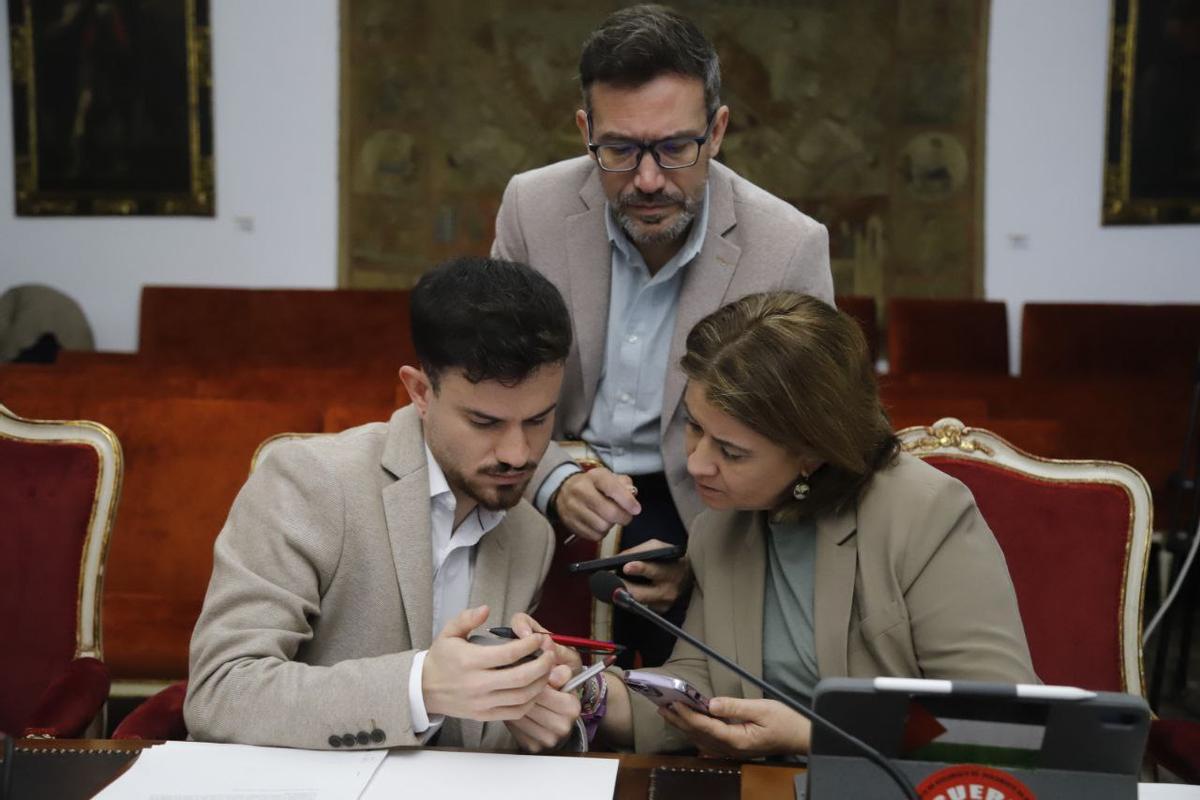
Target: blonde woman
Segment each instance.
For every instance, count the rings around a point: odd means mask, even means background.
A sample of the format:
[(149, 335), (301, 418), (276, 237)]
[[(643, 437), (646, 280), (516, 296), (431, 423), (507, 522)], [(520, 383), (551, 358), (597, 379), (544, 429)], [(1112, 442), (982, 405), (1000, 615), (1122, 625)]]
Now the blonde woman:
[[(965, 485), (901, 451), (881, 406), (866, 343), (852, 318), (809, 296), (783, 292), (752, 295), (719, 309), (692, 328), (681, 365), (689, 380), (686, 393), (688, 469), (707, 508), (690, 529), (689, 552), (695, 582), (685, 625), (689, 632), (798, 699), (807, 702), (820, 678), (891, 676), (1019, 682), (1036, 682), (1012, 584), (1002, 553)], [(709, 717), (677, 704), (662, 710), (630, 692), (612, 672), (584, 698), (584, 714), (607, 743), (644, 752), (697, 747), (702, 753), (740, 758), (807, 752), (809, 722), (680, 641), (660, 672), (684, 679), (712, 699)]]

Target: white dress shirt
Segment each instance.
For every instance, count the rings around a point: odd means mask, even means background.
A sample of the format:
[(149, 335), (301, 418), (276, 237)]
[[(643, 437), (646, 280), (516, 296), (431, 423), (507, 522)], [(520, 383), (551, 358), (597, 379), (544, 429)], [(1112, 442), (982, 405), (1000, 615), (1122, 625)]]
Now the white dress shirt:
[[(456, 501), (439, 464), (426, 445), (430, 493), (433, 572), (433, 633), (435, 638), (448, 622), (468, 607), (474, 569), (476, 544), (503, 520), (505, 511), (490, 511), (478, 506), (454, 529)], [(426, 711), (422, 689), (423, 664), (427, 651), (419, 651), (414, 657), (410, 673), (409, 698), (414, 733), (426, 740), (439, 728), (444, 718), (438, 714), (431, 719)]]

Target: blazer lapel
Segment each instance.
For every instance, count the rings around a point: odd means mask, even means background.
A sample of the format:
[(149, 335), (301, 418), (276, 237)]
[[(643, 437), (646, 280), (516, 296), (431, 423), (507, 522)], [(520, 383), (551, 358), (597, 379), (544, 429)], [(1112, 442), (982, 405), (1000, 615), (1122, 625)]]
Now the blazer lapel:
[(716, 163), (710, 166), (708, 224), (702, 249), (694, 261), (685, 267), (665, 379), (661, 428), (664, 435), (681, 399), (686, 378), (676, 366), (683, 354), (687, 335), (698, 321), (724, 304), (742, 249), (724, 236), (736, 225), (732, 187), (729, 177)]
[[(506, 542), (507, 522), (503, 522), (483, 537), (477, 546), (473, 571), (472, 585), (468, 607), (473, 608), (486, 603), (489, 608), (488, 618), (484, 627), (504, 626), (508, 624), (507, 590), (510, 567)], [(475, 720), (461, 719), (460, 724), (463, 747), (475, 749), (481, 747), (484, 723)]]
[(814, 634), (820, 677), (845, 677), (848, 673), (847, 649), (849, 627), (857, 573), (857, 548), (853, 535), (857, 529), (856, 510), (852, 507), (840, 514), (818, 517), (817, 522), (817, 543), (814, 596)]
[(392, 416), (381, 464), (398, 479), (383, 489), (383, 503), (399, 588), (408, 628), (409, 638), (414, 649), (427, 649), (432, 641), (432, 544), (428, 468), (420, 419), (411, 405), (398, 411)]
[(603, 361), (607, 331), (607, 315), (611, 281), (611, 245), (608, 239), (604, 217), (606, 201), (594, 170), (579, 194), (588, 210), (567, 218), (567, 268), (571, 309), (582, 377), (584, 423), (593, 403)]
[[(747, 525), (740, 535), (743, 543), (737, 554), (735, 564), (728, 574), (731, 618), (728, 623), (735, 632), (736, 653), (734, 661), (753, 674), (762, 676), (763, 624), (766, 559), (765, 544), (765, 517), (759, 513), (742, 513)], [(759, 699), (763, 696), (760, 689), (744, 679), (740, 679), (743, 698)]]

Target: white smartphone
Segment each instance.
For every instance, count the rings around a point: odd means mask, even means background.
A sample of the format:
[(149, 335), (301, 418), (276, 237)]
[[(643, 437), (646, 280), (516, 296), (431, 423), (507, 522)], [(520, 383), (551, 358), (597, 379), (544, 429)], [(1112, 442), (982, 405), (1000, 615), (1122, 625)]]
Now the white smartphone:
[(567, 682), (559, 691), (570, 692), (578, 688), (587, 680), (603, 671), (607, 667), (603, 659), (587, 667), (582, 669)]
[(647, 698), (659, 706), (666, 706), (672, 703), (681, 703), (698, 712), (708, 715), (708, 698), (687, 682), (677, 678), (647, 671), (634, 670), (625, 672), (624, 681), (628, 689)]

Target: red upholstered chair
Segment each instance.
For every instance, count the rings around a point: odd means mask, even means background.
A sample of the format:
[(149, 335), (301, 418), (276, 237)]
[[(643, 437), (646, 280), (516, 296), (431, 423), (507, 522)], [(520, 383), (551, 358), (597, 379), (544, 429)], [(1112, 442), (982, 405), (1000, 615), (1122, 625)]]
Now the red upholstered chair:
[(111, 680), (102, 658), (101, 595), (108, 540), (122, 485), (122, 456), (119, 442), (108, 428), (93, 422), (50, 422), (22, 419), (0, 405), (0, 615), (0, 729), (9, 734), (54, 737), (102, 735), (104, 705)]
[(924, 373), (1009, 374), (1009, 353), (1007, 312), (1004, 302), (967, 299), (952, 300), (941, 299), (890, 298), (887, 307), (887, 337), (889, 372), (895, 374)]
[[(1138, 471), (1117, 462), (1043, 459), (1022, 451), (990, 431), (969, 428), (956, 418), (943, 418), (929, 427), (908, 428), (899, 432), (903, 448), (966, 483), (1005, 554), (1016, 591), (1035, 670), (1043, 682), (1146, 696), (1142, 663), (1142, 601), (1152, 525), (1152, 506), (1148, 486)], [(1200, 726), (1185, 720), (1154, 720), (1148, 750), (1154, 760), (1189, 781), (1200, 782)]]
[(1035, 668), (1042, 681), (1145, 696), (1141, 658), (1141, 605), (1151, 528), (1150, 495), (1144, 479), (1133, 469), (1115, 462), (1050, 460), (1038, 458), (1018, 449), (990, 431), (968, 428), (956, 418), (943, 418), (930, 427), (905, 428), (899, 434), (904, 450), (920, 457), (967, 484), (1004, 552), (1014, 584)]
[(171, 685), (155, 694), (138, 706), (123, 719), (113, 732), (112, 739), (170, 740), (182, 741), (187, 739), (187, 730), (183, 714), (183, 705), (186, 694), (187, 682), (183, 681)]

